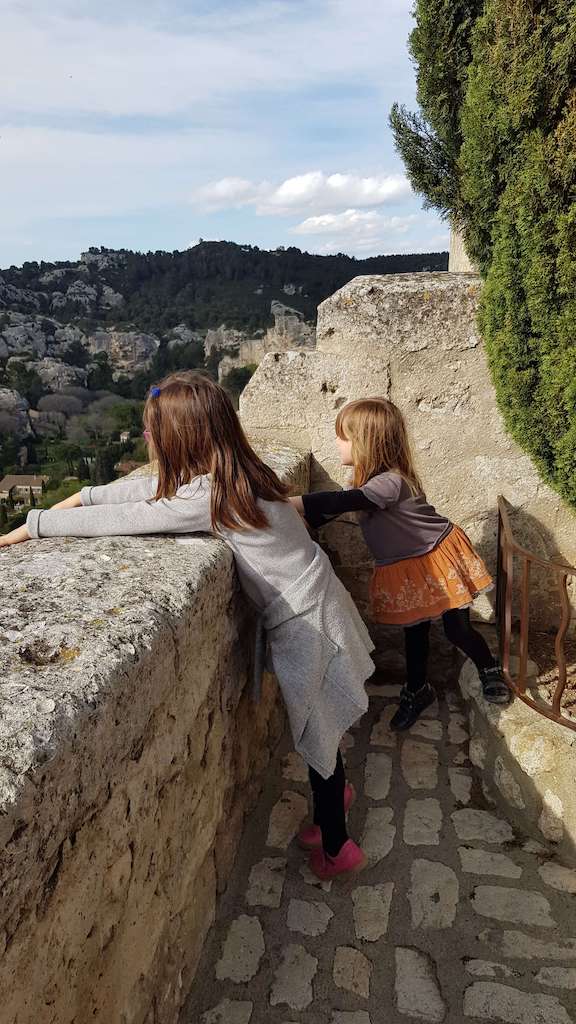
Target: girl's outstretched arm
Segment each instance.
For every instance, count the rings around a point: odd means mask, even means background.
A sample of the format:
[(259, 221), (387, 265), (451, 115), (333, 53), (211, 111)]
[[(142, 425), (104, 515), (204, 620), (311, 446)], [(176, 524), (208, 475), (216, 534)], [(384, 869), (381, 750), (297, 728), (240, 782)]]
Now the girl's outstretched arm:
[(112, 504), (96, 504), (70, 508), (32, 509), (28, 514), (26, 526), (32, 538), (68, 536), (79, 537), (121, 536), (155, 534), (181, 534), (201, 532), (211, 532), (210, 497), (209, 488), (195, 486), (190, 489), (186, 488), (172, 499), (125, 501)]
[[(0, 547), (6, 547), (25, 542), (31, 539), (27, 526), (22, 526), (5, 535), (0, 536)], [(53, 506), (54, 509), (70, 509), (79, 507), (81, 504), (81, 493), (77, 492)]]
[(4, 535), (0, 535), (0, 548), (10, 546), (30, 540), (31, 536), (26, 526), (24, 525)]
[(302, 512), (308, 524), (313, 528), (318, 529), (340, 515), (354, 511), (376, 511), (377, 505), (365, 495), (361, 489), (349, 489), (307, 493), (297, 499), (302, 507)]
[(135, 502), (152, 498), (156, 493), (158, 482), (157, 476), (149, 475), (134, 477), (128, 477), (105, 485), (84, 487), (79, 493), (79, 503), (83, 506), (118, 504), (128, 502)]

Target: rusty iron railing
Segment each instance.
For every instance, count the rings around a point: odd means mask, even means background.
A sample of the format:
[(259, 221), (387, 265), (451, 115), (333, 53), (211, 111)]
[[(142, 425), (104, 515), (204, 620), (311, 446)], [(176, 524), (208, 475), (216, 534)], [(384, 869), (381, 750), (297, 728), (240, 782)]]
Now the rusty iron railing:
[[(507, 501), (502, 497), (498, 498), (498, 554), (496, 611), (502, 664), (506, 681), (517, 697), (544, 717), (576, 731), (576, 720), (562, 713), (561, 703), (567, 680), (567, 668), (564, 644), (571, 620), (571, 608), (567, 587), (570, 576), (576, 578), (576, 568), (568, 564), (543, 558), (527, 550), (516, 542), (511, 527)], [(551, 704), (536, 701), (527, 691), (527, 679), (531, 570), (534, 565), (543, 568), (551, 576), (556, 578), (560, 607), (560, 621), (555, 640), (555, 651), (558, 670), (558, 680)], [(513, 589), (514, 585), (514, 561), (515, 555), (520, 563), (519, 614), (519, 643), (518, 670), (514, 677), (511, 672), (510, 661), (512, 642)]]

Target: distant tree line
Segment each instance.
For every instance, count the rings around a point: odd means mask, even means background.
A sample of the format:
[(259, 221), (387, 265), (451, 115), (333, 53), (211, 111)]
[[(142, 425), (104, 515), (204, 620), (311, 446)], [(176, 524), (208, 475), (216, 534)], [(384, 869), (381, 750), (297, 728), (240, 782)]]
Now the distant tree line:
[[(358, 261), (344, 254), (317, 257), (292, 247), (269, 251), (228, 242), (202, 242), (186, 251), (137, 253), (123, 250), (118, 252), (118, 258), (100, 270), (93, 262), (85, 266), (82, 279), (94, 286), (99, 296), (105, 283), (124, 296), (124, 304), (120, 308), (106, 309), (98, 304), (90, 315), (79, 306), (63, 307), (58, 316), (90, 329), (95, 322), (129, 326), (137, 324), (138, 329), (160, 334), (181, 323), (199, 330), (225, 325), (250, 332), (265, 328), (271, 323), (270, 304), (274, 298), (298, 310), (309, 320), (313, 320), (320, 302), (357, 275), (414, 272), (424, 269), (446, 270), (447, 253), (380, 256)], [(21, 268), (13, 267), (1, 273), (10, 285), (49, 295), (47, 301), (40, 296), (40, 302), (48, 307), (51, 293), (66, 288), (60, 279), (46, 285), (41, 279), (49, 270), (75, 267), (71, 262), (55, 264), (28, 262)], [(284, 287), (295, 285), (295, 294), (286, 294)]]

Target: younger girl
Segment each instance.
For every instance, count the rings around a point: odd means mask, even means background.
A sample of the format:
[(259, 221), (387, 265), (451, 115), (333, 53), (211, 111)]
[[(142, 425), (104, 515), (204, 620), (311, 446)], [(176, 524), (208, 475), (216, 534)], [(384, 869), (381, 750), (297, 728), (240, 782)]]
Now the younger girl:
[(315, 831), (307, 829), (313, 871), (322, 879), (361, 869), (365, 862), (364, 852), (347, 836), (345, 810), (351, 799), (339, 750), (340, 738), (367, 708), (364, 682), (373, 672), (371, 639), (351, 599), (331, 569), (329, 560), (314, 542), (287, 499), (286, 488), (249, 445), (227, 394), (210, 378), (195, 372), (172, 374), (151, 390), (144, 409), (145, 434), (158, 467), (157, 476), (133, 478), (109, 485), (86, 488), (51, 510), (30, 510), (25, 526), (0, 539), (0, 546), (43, 537), (65, 536), (86, 537), (139, 534), (186, 534), (211, 531), (232, 549), (243, 588), (259, 610), (267, 633), (271, 658), (286, 704), (295, 745), (308, 764), (314, 800)]
[(446, 637), (472, 660), (478, 670), (485, 699), (491, 703), (507, 704), (511, 697), (498, 662), (494, 659), (482, 635), (471, 627), (469, 608), (477, 594), (492, 588), (491, 577), (463, 531), (428, 504), (413, 462), (403, 416), (393, 403), (381, 397), (351, 402), (340, 411), (336, 423), (337, 443), (343, 465), (354, 467), (353, 490), (311, 493), (291, 500), (310, 526), (317, 528), (344, 512), (360, 511), (363, 534), (376, 563), (371, 584), (371, 612), (374, 622), (405, 627), (407, 681), (391, 724), (392, 730), (407, 730), (436, 696), (427, 679), (430, 622), (441, 617)]

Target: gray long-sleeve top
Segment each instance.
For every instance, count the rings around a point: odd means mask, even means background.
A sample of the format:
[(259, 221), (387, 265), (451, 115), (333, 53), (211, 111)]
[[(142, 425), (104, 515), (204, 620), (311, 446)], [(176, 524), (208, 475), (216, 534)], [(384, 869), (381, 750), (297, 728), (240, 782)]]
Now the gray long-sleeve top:
[[(27, 526), (32, 538), (62, 536), (90, 537), (123, 535), (213, 533), (210, 515), (210, 479), (207, 475), (196, 478), (191, 484), (180, 487), (175, 497), (156, 501), (152, 500), (157, 488), (157, 477), (143, 476), (130, 478), (107, 485), (82, 488), (81, 494), (82, 507), (73, 509), (30, 510), (27, 519)], [(298, 514), (289, 502), (259, 502), (270, 524), (268, 530), (252, 529), (238, 531), (221, 528), (217, 534), (233, 551), (242, 587), (261, 610), (297, 578), (313, 560), (316, 547)]]
[[(327, 557), (310, 537), (300, 517), (289, 502), (260, 502), (269, 522), (268, 529), (220, 530), (215, 532), (233, 551), (241, 584), (261, 612), (268, 639), (272, 665), (284, 696), (296, 749), (325, 779), (334, 772), (340, 738), (368, 707), (364, 683), (374, 670), (370, 655), (374, 646), (351, 598), (334, 573)], [(32, 538), (62, 536), (90, 537), (120, 535), (213, 533), (210, 516), (210, 477), (200, 477), (179, 489), (175, 498), (153, 501), (157, 484), (156, 477), (139, 477), (100, 487), (84, 488), (81, 493), (82, 507), (71, 509), (31, 510), (26, 521)]]

